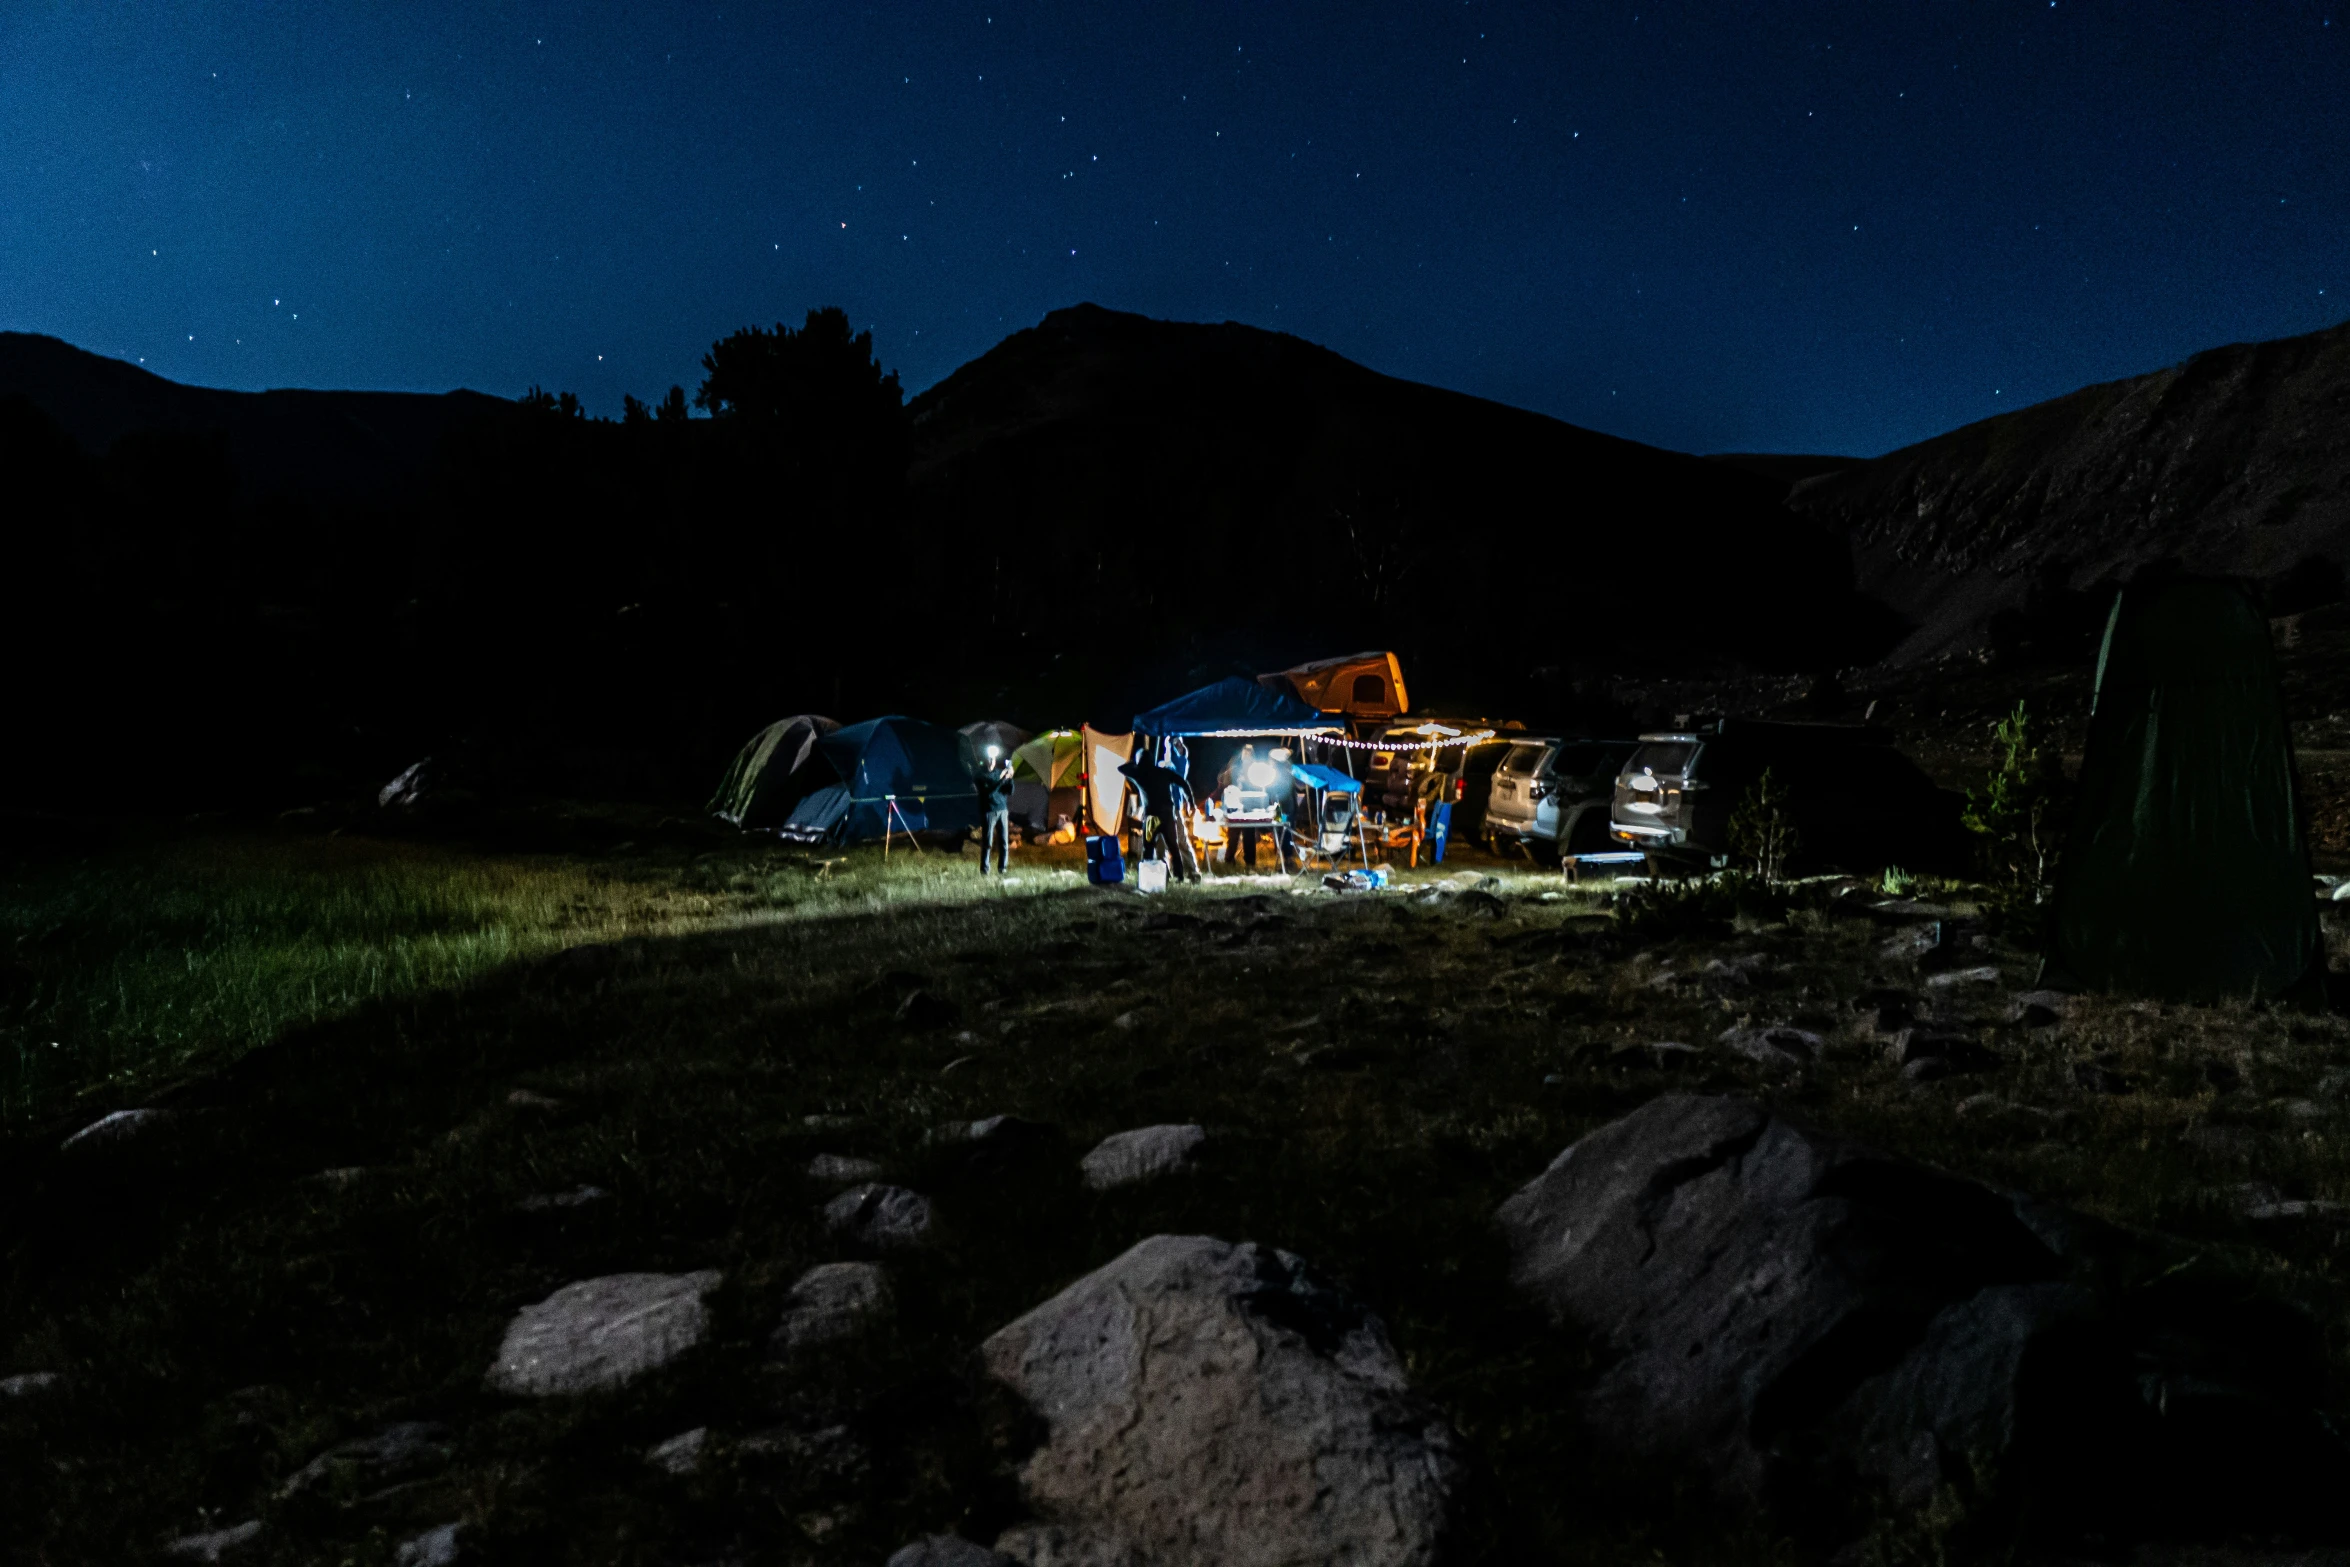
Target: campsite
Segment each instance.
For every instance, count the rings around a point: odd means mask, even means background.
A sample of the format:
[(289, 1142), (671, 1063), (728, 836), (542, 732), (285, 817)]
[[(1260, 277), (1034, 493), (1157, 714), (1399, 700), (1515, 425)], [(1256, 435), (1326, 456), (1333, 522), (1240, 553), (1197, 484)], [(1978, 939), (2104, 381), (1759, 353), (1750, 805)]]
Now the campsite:
[(1449, 6), (172, 5), (0, 8), (0, 669), (0, 1567), (2350, 1567), (2350, 180), (2350, 20), (2337, 5)]
[[(918, 1538), (1011, 1539), (1033, 1514), (1033, 1428), (969, 1357), (1000, 1326), (1154, 1234), (1247, 1237), (1367, 1303), (1464, 1477), (1408, 1523), (1409, 1559), (1746, 1559), (1852, 1540), (1881, 1560), (2007, 1541), (2226, 1535), (2252, 1514), (2322, 1538), (2332, 1526), (2327, 1408), (2350, 1327), (2342, 1271), (2346, 1022), (2334, 1010), (2251, 988), (2182, 1005), (2047, 985), (2037, 936), (1990, 880), (1833, 868), (1772, 883), (1450, 845), (1441, 864), (1403, 838), (1286, 871), (1211, 860), (1198, 887), (1101, 883), (1099, 816), (1129, 802), (1092, 785), (1153, 731), (1325, 728), (1324, 739), (1422, 727), (1404, 712), (1323, 714), (1290, 682), (1230, 681), (1136, 714), (1124, 731), (785, 718), (751, 737), (702, 816), (433, 804), (430, 791), (54, 849), (20, 864), (8, 906), (48, 1025), (107, 1045), (77, 1060), (20, 1060), (9, 1109), (15, 1371), (0, 1427), (11, 1454), (4, 1504), (91, 1560), (131, 1554), (178, 1518), (248, 1533), (254, 1560), (383, 1560), (455, 1519), (492, 1560), (781, 1559), (876, 1561)], [(1575, 1413), (1616, 1352), (1598, 1321), (1551, 1314), (1523, 1287), (1505, 1221), (1561, 1148), (1669, 1105), (1771, 1104), (1834, 1136), (2109, 1225), (2124, 1296), (2062, 1331), (2122, 1334), (2200, 1412), (2151, 1432), (2081, 1392), (2074, 1438), (2128, 1462), (2073, 1464), (2057, 1496), (1984, 1477), (1957, 1490), (1819, 1488), (1773, 1438), (1769, 1507), (1688, 1505), (1744, 1484), (1722, 1449), (1596, 1428)], [(689, 1353), (592, 1398), (518, 1398), (488, 1378), (517, 1306), (591, 1277), (704, 1280)], [(990, 742), (1022, 760), (1021, 831), (1009, 877), (978, 875), (967, 810), (939, 786)], [(1148, 1178), (1096, 1180), (1120, 1133), (1184, 1132)], [(2302, 886), (2288, 913), (2340, 969), (2350, 926)], [(810, 1318), (809, 1279), (853, 1263), (886, 1284)], [(1950, 1215), (1897, 1181), (1884, 1222), (1947, 1235)], [(237, 911), (182, 957), (194, 909)], [(1203, 781), (1240, 737), (1193, 738)], [(1855, 694), (1899, 711), (1919, 688)], [(2008, 1440), (2056, 1440), (2040, 1414)], [(1812, 1414), (1806, 1443), (1849, 1442)], [(1299, 801), (1326, 787), (1300, 762)]]

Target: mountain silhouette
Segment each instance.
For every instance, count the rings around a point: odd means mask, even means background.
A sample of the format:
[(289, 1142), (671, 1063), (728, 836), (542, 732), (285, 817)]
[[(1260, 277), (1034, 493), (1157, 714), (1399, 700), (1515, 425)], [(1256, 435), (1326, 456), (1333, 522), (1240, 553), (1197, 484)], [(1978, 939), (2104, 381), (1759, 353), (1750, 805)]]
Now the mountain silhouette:
[[(1526, 670), (1625, 662), (1647, 669), (1697, 655), (1789, 667), (1853, 652), (1872, 632), (1819, 612), (1848, 606), (1848, 571), (1836, 540), (1783, 509), (1786, 477), (1645, 446), (1509, 406), (1380, 374), (1296, 337), (1242, 325), (1167, 322), (1085, 304), (1053, 312), (961, 368), (913, 400), (909, 496), (916, 515), (980, 557), (966, 597), (993, 627), (1063, 624), (1106, 602), (1126, 621), (1178, 620), (1212, 641), (1269, 622), (1298, 634), (1298, 647), (1396, 644), (1416, 671), (1414, 688), (1511, 700)], [(1670, 635), (1656, 636), (1658, 603), (1671, 602)]]
[(145, 433), (225, 437), (241, 486), (249, 496), (288, 493), (367, 503), (395, 503), (413, 496), (430, 475), (440, 443), (453, 428), (505, 404), (505, 400), (463, 390), (442, 394), (293, 390), (246, 393), (180, 385), (124, 361), (98, 355), (45, 335), (0, 331), (0, 397), (24, 396), (91, 454), (105, 453), (126, 435)]
[(2350, 324), (2303, 336), (2216, 348), (2155, 373), (2093, 386), (1795, 484), (1789, 504), (1841, 532), (1850, 542), (1857, 584), (1903, 616), (1914, 627), (1892, 655), (1897, 664), (2013, 639), (2058, 638), (2073, 649), (2098, 625), (2113, 586), (2142, 571), (2171, 568), (2248, 578), (2268, 592), (2273, 610), (2299, 609), (2338, 595), (2350, 549)]

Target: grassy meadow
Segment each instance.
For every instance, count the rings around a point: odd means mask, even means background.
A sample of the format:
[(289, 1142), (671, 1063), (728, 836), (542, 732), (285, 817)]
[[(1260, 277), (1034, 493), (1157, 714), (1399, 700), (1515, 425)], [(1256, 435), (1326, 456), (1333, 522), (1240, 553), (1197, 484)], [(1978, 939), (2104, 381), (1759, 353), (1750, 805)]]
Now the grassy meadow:
[[(1633, 1469), (1586, 1439), (1569, 1412), (1590, 1354), (1514, 1298), (1491, 1211), (1578, 1135), (1670, 1088), (1751, 1092), (1935, 1163), (2191, 1239), (2212, 1266), (2308, 1305), (2342, 1365), (2350, 1342), (2334, 1203), (2350, 1203), (2350, 1031), (2335, 1017), (2080, 1000), (2052, 1027), (2010, 1020), (2034, 959), (1996, 941), (1978, 959), (1998, 977), (1929, 987), (1869, 894), (1819, 886), (1776, 915), (1717, 925), (1615, 919), (1607, 892), (1516, 865), (1475, 895), (1430, 890), (1456, 863), (1361, 897), (1239, 876), (1153, 898), (1084, 886), (1072, 851), (1024, 851), (1012, 885), (982, 883), (975, 858), (698, 845), (529, 854), (288, 832), (173, 838), (11, 878), (11, 1038), (57, 1038), (56, 1063), (18, 1072), (0, 1160), (13, 1200), (0, 1224), (0, 1374), (58, 1373), (40, 1396), (0, 1400), (0, 1517), (8, 1560), (61, 1564), (145, 1560), (173, 1535), (260, 1519), (243, 1561), (385, 1563), (419, 1530), (464, 1519), (469, 1560), (565, 1563), (875, 1562), (915, 1535), (952, 1528), (983, 1541), (1013, 1518), (1022, 1423), (969, 1374), (983, 1336), (1147, 1234), (1202, 1233), (1287, 1247), (1369, 1301), (1477, 1459), (1462, 1558), (1487, 1562), (1782, 1562), (1805, 1553), (1705, 1504), (1686, 1476)], [(486, 1393), (482, 1381), (511, 1313), (574, 1278), (719, 1268), (712, 1339), (678, 1365), (608, 1397), (530, 1402)], [(890, 1260), (899, 1305), (885, 1327), (822, 1357), (774, 1360), (767, 1339), (800, 1272), (849, 1253), (821, 1227), (815, 1154), (868, 1157), (937, 1203), (936, 1243)], [(1852, 1006), (1877, 987), (1911, 992), (2002, 1055), (1996, 1071), (1908, 1084)], [(405, 1419), (449, 1427), (447, 1462), (387, 1484), (280, 1497), (282, 1480), (325, 1448)], [(1112, 1130), (1196, 1120), (1211, 1134), (1197, 1174), (1104, 1194), (1080, 1185), (1076, 1157)], [(1712, 1046), (1737, 1021), (1792, 1022), (1831, 1041), (1816, 1069), (1786, 1076)], [(175, 1117), (121, 1148), (60, 1153), (61, 1134), (109, 1109), (146, 1103)], [(1059, 1128), (1018, 1154), (983, 1158), (939, 1129), (1006, 1112)], [(713, 1433), (700, 1471), (675, 1477), (645, 1462), (651, 1445), (698, 1425)], [(1691, 1065), (1666, 1072), (1640, 1044), (1667, 1038), (1701, 1047)], [(2250, 1183), (2296, 1212), (2250, 1218)], [(566, 1207), (524, 1203), (588, 1186), (604, 1195)]]

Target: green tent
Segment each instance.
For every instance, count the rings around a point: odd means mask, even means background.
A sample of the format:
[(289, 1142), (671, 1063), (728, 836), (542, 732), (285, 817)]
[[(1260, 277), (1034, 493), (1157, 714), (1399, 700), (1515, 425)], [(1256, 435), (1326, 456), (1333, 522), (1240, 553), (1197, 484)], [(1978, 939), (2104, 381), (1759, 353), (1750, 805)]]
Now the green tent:
[(2266, 617), (2242, 588), (2222, 581), (2176, 580), (2122, 591), (2105, 632), (2075, 807), (2058, 872), (2046, 977), (2050, 983), (2199, 1003), (2234, 997), (2322, 999), (2324, 953), (2298, 806), (2294, 762)]
[(768, 828), (783, 825), (800, 799), (818, 787), (839, 782), (836, 773), (816, 757), (816, 742), (840, 728), (836, 721), (817, 715), (799, 715), (770, 724), (742, 748), (729, 768), (707, 808), (711, 814), (742, 828)]

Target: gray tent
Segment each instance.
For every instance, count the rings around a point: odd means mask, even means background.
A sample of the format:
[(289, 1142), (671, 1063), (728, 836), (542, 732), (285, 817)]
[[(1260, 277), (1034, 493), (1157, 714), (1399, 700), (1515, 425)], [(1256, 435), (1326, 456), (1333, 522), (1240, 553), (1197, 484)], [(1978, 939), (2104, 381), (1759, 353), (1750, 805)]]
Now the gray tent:
[(839, 782), (836, 772), (819, 758), (815, 743), (841, 726), (821, 715), (796, 715), (767, 726), (746, 745), (731, 764), (708, 807), (711, 814), (745, 829), (782, 827), (802, 798), (818, 789)]
[(2075, 808), (2059, 865), (2046, 976), (2051, 983), (2200, 1003), (2235, 997), (2320, 999), (2324, 990), (2324, 954), (2298, 806), (2294, 761), (2267, 621), (2246, 592), (2227, 582), (2180, 580), (2126, 590), (2118, 597), (2105, 635)]

